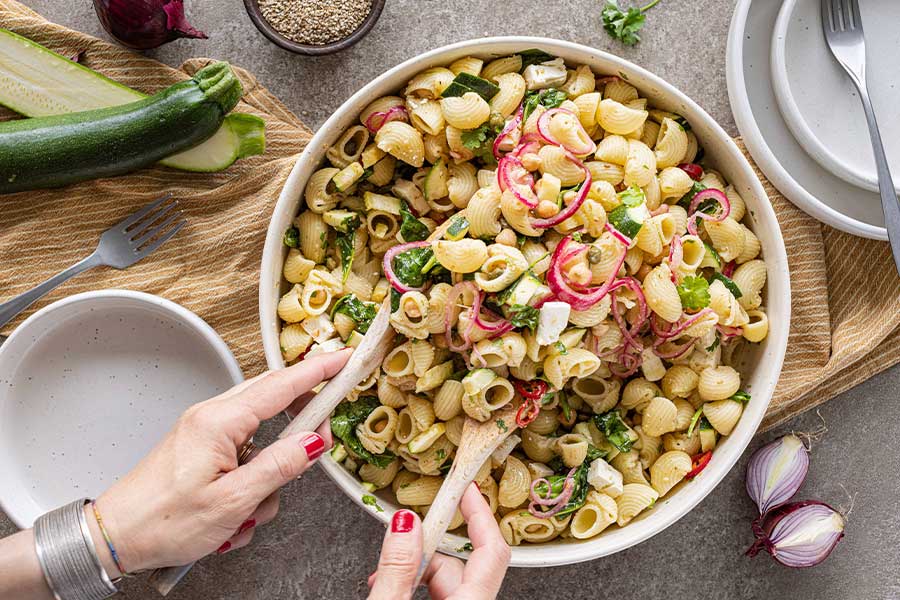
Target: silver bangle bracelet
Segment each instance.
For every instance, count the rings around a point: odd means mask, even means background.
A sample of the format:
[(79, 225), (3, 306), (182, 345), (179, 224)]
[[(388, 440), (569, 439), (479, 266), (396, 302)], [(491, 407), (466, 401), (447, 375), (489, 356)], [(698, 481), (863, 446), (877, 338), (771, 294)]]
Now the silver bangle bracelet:
[(84, 498), (40, 516), (34, 524), (35, 550), (46, 581), (57, 600), (102, 600), (113, 595), (118, 591), (102, 566), (89, 530), (84, 508), (88, 500)]

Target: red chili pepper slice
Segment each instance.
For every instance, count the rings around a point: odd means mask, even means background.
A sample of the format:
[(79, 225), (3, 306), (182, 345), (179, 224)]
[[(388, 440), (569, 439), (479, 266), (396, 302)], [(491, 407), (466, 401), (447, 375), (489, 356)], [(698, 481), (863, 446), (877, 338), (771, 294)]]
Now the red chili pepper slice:
[(712, 450), (692, 456), (692, 468), (685, 476), (686, 479), (690, 479), (694, 477), (704, 470), (711, 460), (712, 454)]
[(550, 387), (545, 381), (539, 380), (528, 381), (514, 380), (513, 383), (515, 389), (522, 397), (528, 400), (541, 400)]
[(683, 163), (678, 165), (678, 167), (687, 173), (693, 180), (698, 181), (703, 177), (704, 172), (701, 166), (697, 164), (693, 163)]
[(540, 411), (540, 400), (526, 399), (524, 403), (518, 408), (516, 416), (516, 424), (523, 429), (536, 419)]

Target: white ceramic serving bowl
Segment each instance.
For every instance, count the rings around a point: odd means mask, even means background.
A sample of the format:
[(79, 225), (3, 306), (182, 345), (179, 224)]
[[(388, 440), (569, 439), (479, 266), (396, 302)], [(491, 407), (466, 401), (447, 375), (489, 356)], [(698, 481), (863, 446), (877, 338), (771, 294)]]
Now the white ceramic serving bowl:
[(170, 301), (149, 294), (123, 290), (106, 290), (73, 295), (37, 311), (17, 328), (0, 349), (0, 507), (18, 527), (29, 527), (40, 514), (81, 497), (95, 497), (128, 471), (163, 437), (186, 407), (222, 392), (243, 380), (239, 364), (217, 333), (197, 315)]
[[(643, 541), (675, 522), (703, 499), (730, 470), (749, 443), (765, 413), (781, 369), (788, 335), (790, 312), (790, 287), (784, 244), (774, 212), (751, 167), (726, 132), (694, 102), (660, 78), (623, 59), (577, 44), (543, 38), (521, 37), (499, 37), (457, 43), (424, 53), (387, 71), (353, 95), (320, 128), (298, 160), (283, 189), (270, 223), (262, 261), (260, 284), (260, 307), (263, 344), (269, 367), (275, 369), (285, 366), (279, 348), (279, 325), (276, 313), (277, 302), (284, 290), (281, 273), (286, 252), (281, 238), (299, 209), (306, 180), (320, 165), (326, 150), (348, 126), (358, 122), (357, 115), (366, 104), (377, 97), (399, 91), (415, 73), (432, 66), (444, 65), (471, 53), (485, 58), (506, 55), (534, 47), (564, 58), (570, 64), (588, 64), (598, 73), (618, 74), (632, 83), (657, 106), (686, 116), (711, 161), (746, 199), (754, 231), (758, 234), (770, 270), (765, 300), (771, 327), (768, 339), (749, 357), (746, 384), (753, 397), (736, 429), (716, 450), (710, 464), (696, 479), (682, 486), (622, 529), (614, 527), (592, 540), (561, 540), (541, 545), (525, 545), (512, 548), (512, 566), (536, 567), (569, 564), (609, 555)], [(321, 465), (344, 492), (360, 506), (386, 523), (397, 507), (384, 496), (380, 500), (384, 513), (362, 503), (361, 498), (365, 493), (358, 480), (326, 456)], [(440, 549), (451, 554), (468, 540), (460, 536), (448, 533)]]

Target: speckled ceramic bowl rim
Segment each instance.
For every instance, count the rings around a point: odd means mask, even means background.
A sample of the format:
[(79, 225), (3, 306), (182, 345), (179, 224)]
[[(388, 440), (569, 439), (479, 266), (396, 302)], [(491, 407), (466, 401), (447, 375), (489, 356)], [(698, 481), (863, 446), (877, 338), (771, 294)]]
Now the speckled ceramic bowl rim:
[[(766, 303), (770, 325), (769, 337), (756, 350), (756, 365), (746, 382), (754, 397), (734, 431), (717, 449), (707, 468), (691, 482), (683, 485), (623, 528), (613, 528), (590, 540), (558, 540), (545, 544), (512, 547), (511, 566), (538, 567), (577, 563), (613, 554), (645, 540), (674, 523), (700, 502), (725, 477), (747, 447), (762, 420), (780, 374), (787, 342), (790, 318), (790, 283), (784, 244), (775, 213), (753, 169), (729, 135), (693, 101), (659, 77), (619, 57), (575, 43), (536, 37), (497, 37), (460, 42), (421, 54), (385, 72), (353, 95), (319, 129), (297, 161), (281, 193), (270, 224), (262, 258), (259, 301), (263, 344), (270, 369), (284, 368), (279, 346), (276, 307), (282, 290), (281, 273), (286, 250), (281, 239), (300, 205), (304, 184), (323, 159), (326, 150), (350, 124), (357, 122), (358, 112), (373, 99), (399, 90), (414, 73), (431, 66), (444, 65), (464, 55), (501, 56), (531, 48), (540, 48), (574, 63), (591, 65), (595, 70), (623, 75), (664, 108), (678, 111), (688, 119), (707, 151), (707, 155), (744, 196), (753, 228), (760, 238), (769, 269)], [(327, 473), (356, 504), (386, 524), (397, 507), (383, 498), (379, 501), (383, 512), (362, 502), (365, 492), (359, 481), (327, 456), (320, 462)], [(468, 539), (449, 533), (440, 546), (441, 551), (453, 555)]]
[[(152, 294), (130, 290), (108, 289), (81, 293), (61, 299), (37, 311), (18, 326), (0, 348), (0, 365), (7, 359), (5, 349), (11, 347), (16, 338), (28, 335), (36, 326), (46, 321), (51, 321), (60, 310), (75, 304), (96, 304), (98, 300), (103, 300), (119, 298), (133, 301), (164, 312), (167, 316), (184, 324), (199, 335), (210, 346), (225, 368), (234, 385), (240, 383), (244, 378), (240, 366), (229, 348), (215, 330), (199, 316), (177, 303)], [(8, 494), (3, 492), (6, 488), (5, 465), (9, 462), (7, 458), (0, 456), (0, 501), (0, 509), (20, 528), (30, 527), (32, 523), (27, 515), (9, 501)], [(53, 325), (42, 335), (45, 335), (52, 329)], [(139, 305), (128, 308), (140, 309)]]

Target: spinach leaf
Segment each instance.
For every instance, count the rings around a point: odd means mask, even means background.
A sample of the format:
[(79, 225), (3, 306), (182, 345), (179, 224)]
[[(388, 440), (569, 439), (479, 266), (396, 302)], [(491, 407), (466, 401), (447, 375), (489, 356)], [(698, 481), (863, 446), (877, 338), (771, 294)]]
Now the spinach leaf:
[(515, 304), (508, 309), (508, 318), (514, 327), (519, 328), (528, 327), (533, 333), (538, 326), (539, 314), (539, 310), (529, 305)]
[(427, 227), (412, 214), (406, 201), (402, 201), (400, 211), (402, 220), (400, 230), (400, 236), (406, 242), (420, 241), (426, 239), (430, 233)]
[(751, 395), (743, 390), (740, 390), (730, 397), (731, 400), (738, 402), (742, 404), (747, 404), (751, 399)]
[(391, 307), (391, 312), (397, 311), (399, 307), (399, 303), (401, 295), (397, 290), (392, 287), (390, 291)]
[[(686, 210), (688, 210), (695, 195), (699, 192), (706, 189), (706, 186), (699, 182), (695, 181), (692, 186), (692, 187), (682, 198), (678, 200), (677, 204)], [(711, 199), (706, 202), (701, 203), (701, 205), (697, 209), (702, 211), (707, 210), (711, 207), (715, 207), (718, 203), (714, 200)]]
[(370, 452), (363, 446), (356, 434), (356, 426), (363, 423), (370, 413), (380, 405), (378, 398), (373, 396), (360, 397), (356, 402), (342, 402), (335, 410), (331, 418), (330, 423), (333, 435), (341, 440), (350, 450), (368, 463), (384, 469), (394, 460), (395, 455), (387, 449), (384, 453), (376, 455)]
[(609, 442), (621, 452), (626, 452), (630, 451), (634, 442), (629, 434), (630, 432), (629, 428), (622, 420), (620, 413), (614, 409), (605, 413), (598, 415), (594, 415), (593, 420), (598, 429), (603, 432)]
[(364, 302), (360, 300), (353, 294), (348, 294), (339, 299), (332, 311), (332, 316), (336, 313), (345, 314), (355, 321), (359, 332), (365, 334), (373, 321), (377, 313), (377, 305), (374, 303)]
[(351, 269), (355, 253), (354, 244), (356, 234), (355, 230), (350, 230), (349, 233), (338, 232), (336, 238), (336, 242), (341, 259), (342, 269), (342, 283), (346, 283), (348, 277)]
[(431, 247), (423, 247), (421, 248), (413, 248), (397, 255), (393, 260), (393, 270), (395, 275), (403, 284), (414, 287), (421, 287), (425, 282), (428, 274), (422, 270), (434, 255)]

